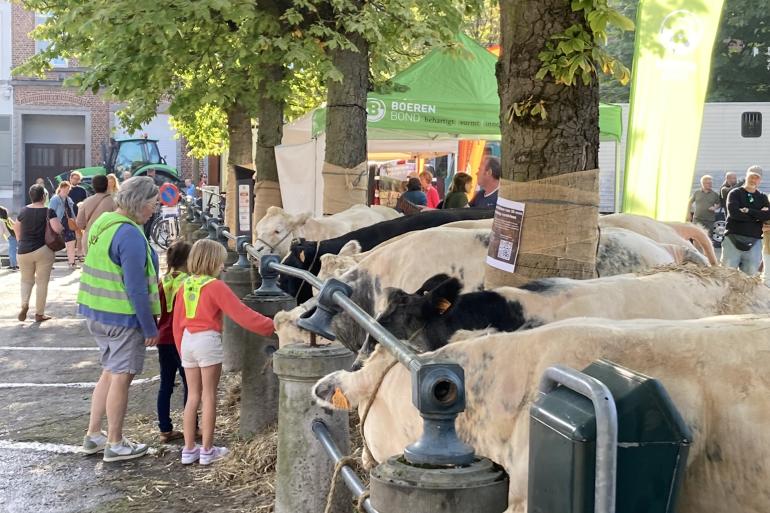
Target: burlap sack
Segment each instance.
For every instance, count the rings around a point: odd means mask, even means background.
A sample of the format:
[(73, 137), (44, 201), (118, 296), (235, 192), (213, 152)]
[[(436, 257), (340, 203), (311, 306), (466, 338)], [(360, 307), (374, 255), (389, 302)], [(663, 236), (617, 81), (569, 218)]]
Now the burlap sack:
[(256, 234), (256, 225), (266, 214), (268, 208), (272, 206), (282, 207), (282, 200), (279, 183), (272, 181), (261, 181), (255, 183), (254, 194), (254, 205), (253, 218), (252, 233)]
[(322, 173), (324, 183), (323, 202), (323, 214), (329, 215), (341, 212), (357, 204), (367, 204), (368, 170), (367, 163), (363, 162), (353, 168), (345, 168), (324, 162)]
[(534, 279), (557, 276), (578, 279), (588, 279), (596, 277), (596, 258), (599, 236), (598, 226), (599, 198), (598, 187), (599, 169), (556, 176), (529, 182), (502, 181), (499, 191), (501, 197), (525, 204), (519, 252), (514, 274), (486, 265), (485, 284), (486, 289), (503, 286), (520, 286)]

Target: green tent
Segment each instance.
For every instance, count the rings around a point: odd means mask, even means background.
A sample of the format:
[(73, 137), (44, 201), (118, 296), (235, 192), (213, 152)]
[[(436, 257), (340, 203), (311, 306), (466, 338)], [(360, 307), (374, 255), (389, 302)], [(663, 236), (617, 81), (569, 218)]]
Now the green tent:
[[(459, 47), (447, 50), (434, 50), (421, 60), (394, 77), (392, 91), (370, 93), (367, 98), (368, 139), (488, 139), (500, 139), (499, 104), (495, 66), (498, 58), (466, 35), (459, 35)], [(600, 109), (600, 130), (602, 139), (619, 141), (622, 133), (622, 115), (620, 106), (601, 104)], [(325, 131), (325, 109), (317, 109), (313, 116), (313, 136)]]

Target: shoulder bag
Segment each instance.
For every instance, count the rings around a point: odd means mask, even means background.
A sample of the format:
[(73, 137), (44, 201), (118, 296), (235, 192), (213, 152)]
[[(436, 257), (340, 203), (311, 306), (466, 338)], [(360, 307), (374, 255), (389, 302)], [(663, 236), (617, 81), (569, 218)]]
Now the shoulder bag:
[(55, 252), (59, 251), (65, 248), (65, 242), (62, 234), (57, 234), (53, 229), (50, 224), (50, 220), (48, 217), (48, 208), (46, 208), (45, 229), (45, 243), (48, 248)]

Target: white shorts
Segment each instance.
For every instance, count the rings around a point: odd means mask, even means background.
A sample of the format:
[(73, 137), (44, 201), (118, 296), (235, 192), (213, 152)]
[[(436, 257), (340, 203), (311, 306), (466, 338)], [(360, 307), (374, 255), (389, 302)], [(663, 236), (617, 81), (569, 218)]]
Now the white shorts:
[(206, 367), (223, 363), (224, 357), (223, 346), (221, 340), (221, 333), (211, 330), (193, 333), (184, 329), (181, 346), (181, 360), (183, 368), (193, 368)]

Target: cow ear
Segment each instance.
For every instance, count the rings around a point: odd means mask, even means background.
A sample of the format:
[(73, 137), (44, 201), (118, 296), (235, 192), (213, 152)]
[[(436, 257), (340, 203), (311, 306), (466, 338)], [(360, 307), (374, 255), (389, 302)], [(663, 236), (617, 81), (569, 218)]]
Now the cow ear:
[(433, 315), (444, 315), (457, 301), (462, 285), (458, 279), (454, 278), (450, 278), (429, 292), (427, 296), (427, 300), (425, 305)]
[(342, 247), (338, 253), (338, 255), (343, 256), (351, 256), (356, 255), (361, 253), (362, 249), (360, 243), (356, 240), (351, 240)]
[(296, 227), (297, 226), (305, 224), (311, 217), (312, 214), (307, 212), (303, 212), (293, 217), (291, 224)]
[(305, 260), (305, 252), (304, 250), (300, 250), (297, 256), (300, 262), (304, 264)]

